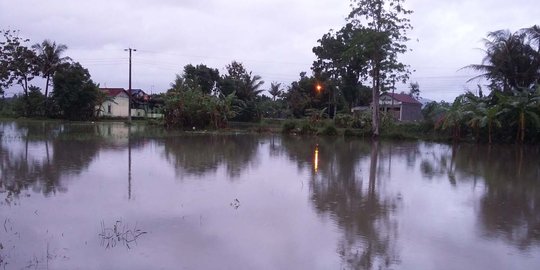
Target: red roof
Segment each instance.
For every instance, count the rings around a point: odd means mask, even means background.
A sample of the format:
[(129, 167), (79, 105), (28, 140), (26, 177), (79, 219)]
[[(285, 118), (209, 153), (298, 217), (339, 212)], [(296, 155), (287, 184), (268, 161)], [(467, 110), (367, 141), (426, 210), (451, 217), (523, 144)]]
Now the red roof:
[(391, 97), (400, 102), (404, 103), (415, 104), (420, 104), (421, 106), (421, 103), (412, 97), (407, 94), (398, 94), (386, 93), (382, 95), (387, 95)]
[(123, 88), (100, 88), (100, 90), (106, 93), (107, 93), (108, 96), (113, 97), (117, 96), (118, 95), (123, 92), (127, 94), (126, 90)]

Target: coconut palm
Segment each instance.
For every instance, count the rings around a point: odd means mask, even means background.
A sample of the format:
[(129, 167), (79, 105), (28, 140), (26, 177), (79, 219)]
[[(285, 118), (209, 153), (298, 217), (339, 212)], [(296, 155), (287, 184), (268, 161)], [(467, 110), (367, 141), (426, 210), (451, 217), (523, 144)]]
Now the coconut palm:
[(264, 83), (259, 75), (254, 75), (252, 76), (250, 72), (248, 77), (247, 75), (246, 77), (237, 90), (236, 94), (239, 99), (245, 101), (251, 101), (263, 91), (260, 88)]
[(536, 46), (537, 51), (540, 53), (540, 28), (538, 25), (534, 25), (534, 26), (528, 28), (524, 28), (520, 30), (520, 32), (526, 35), (529, 40), (529, 42), (534, 43), (530, 45), (532, 46)]
[(270, 88), (269, 92), (275, 102), (276, 97), (281, 95), (284, 92), (279, 88), (281, 87), (281, 83), (272, 82)]
[(484, 40), (486, 55), (480, 64), (475, 64), (464, 67), (482, 72), (483, 73), (470, 79), (469, 81), (482, 77), (488, 79), (491, 83), (491, 89), (501, 90), (505, 93), (509, 94), (516, 90), (530, 87), (538, 81), (540, 62), (537, 56), (538, 52), (533, 48), (527, 38), (527, 34), (520, 32), (512, 33), (507, 30), (501, 30), (488, 33), (488, 38)]
[(47, 103), (48, 94), (48, 90), (50, 79), (63, 63), (67, 62), (72, 59), (68, 57), (62, 57), (62, 54), (67, 50), (67, 46), (63, 44), (57, 44), (49, 40), (45, 40), (40, 44), (36, 44), (31, 47), (37, 51), (38, 57), (37, 56), (38, 67), (42, 75), (46, 80), (45, 91), (45, 98)]

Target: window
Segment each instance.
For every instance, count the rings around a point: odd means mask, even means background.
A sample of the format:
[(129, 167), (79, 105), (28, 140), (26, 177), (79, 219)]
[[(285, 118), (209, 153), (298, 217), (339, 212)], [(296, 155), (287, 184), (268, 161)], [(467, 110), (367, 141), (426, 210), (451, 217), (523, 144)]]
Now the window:
[(110, 103), (107, 108), (107, 112), (110, 114), (112, 110)]

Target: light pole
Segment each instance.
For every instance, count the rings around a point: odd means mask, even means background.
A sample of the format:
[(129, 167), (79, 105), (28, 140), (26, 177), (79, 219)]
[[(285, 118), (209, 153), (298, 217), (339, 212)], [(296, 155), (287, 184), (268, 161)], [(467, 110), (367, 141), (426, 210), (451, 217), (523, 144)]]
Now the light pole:
[(129, 99), (128, 104), (128, 123), (131, 124), (131, 104), (132, 100), (131, 93), (131, 87), (132, 67), (132, 51), (136, 51), (138, 50), (131, 48), (129, 48), (124, 50), (129, 52), (129, 80), (128, 99)]

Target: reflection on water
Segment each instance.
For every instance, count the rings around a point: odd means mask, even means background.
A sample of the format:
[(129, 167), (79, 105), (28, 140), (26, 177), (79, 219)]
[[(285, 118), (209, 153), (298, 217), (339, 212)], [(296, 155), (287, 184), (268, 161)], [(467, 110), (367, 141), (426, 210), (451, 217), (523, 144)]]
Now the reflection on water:
[(190, 136), (185, 136), (180, 139), (176, 138), (167, 138), (160, 142), (164, 147), (164, 155), (169, 162), (176, 168), (177, 173), (180, 177), (188, 175), (199, 176), (203, 176), (209, 173), (215, 173), (220, 166), (225, 166), (230, 179), (234, 179), (241, 175), (242, 171), (250, 166), (257, 166), (259, 161), (257, 156), (258, 146), (261, 138), (248, 135), (194, 135)]
[[(336, 248), (342, 262), (342, 267), (349, 269), (373, 269), (386, 268), (398, 262), (398, 256), (395, 244), (397, 233), (395, 220), (390, 215), (396, 208), (395, 198), (385, 197), (377, 191), (377, 164), (379, 157), (378, 142), (348, 141), (338, 141), (326, 139), (284, 138), (283, 143), (284, 148), (289, 157), (299, 164), (309, 166), (310, 159), (305, 159), (309, 150), (315, 148), (314, 169), (310, 182), (311, 198), (318, 213), (328, 216), (335, 221), (343, 231)], [(370, 170), (367, 179), (359, 172), (363, 170)]]
[(400, 143), (342, 139), (243, 135), (171, 134), (144, 126), (128, 127), (121, 123), (75, 124), (21, 122), (0, 122), (0, 223), (0, 268), (101, 269), (105, 268), (124, 269), (291, 269), (531, 269), (540, 264), (540, 152), (537, 147), (450, 145), (412, 142)]

